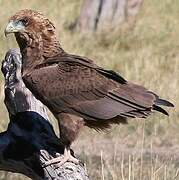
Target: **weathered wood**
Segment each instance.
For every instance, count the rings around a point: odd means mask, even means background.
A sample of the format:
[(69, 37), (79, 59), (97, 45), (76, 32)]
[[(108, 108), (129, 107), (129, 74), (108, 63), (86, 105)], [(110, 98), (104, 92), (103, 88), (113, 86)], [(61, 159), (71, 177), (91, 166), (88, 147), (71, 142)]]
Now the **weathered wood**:
[(84, 0), (84, 2), (82, 6), (80, 15), (76, 23), (76, 28), (81, 31), (89, 31), (104, 30), (114, 28), (120, 28), (122, 24), (122, 23), (126, 22), (130, 23), (134, 21), (137, 15), (142, 4), (143, 0)]
[(21, 75), (21, 56), (19, 50), (10, 50), (6, 55), (5, 59), (2, 64), (2, 71), (4, 75), (5, 79), (5, 103), (9, 113), (10, 123), (9, 123), (7, 131), (0, 133), (0, 170), (15, 172), (21, 173), (33, 179), (38, 180), (46, 179), (49, 180), (67, 180), (72, 179), (77, 180), (88, 180), (88, 176), (86, 170), (82, 164), (75, 164), (71, 162), (67, 162), (63, 165), (59, 167), (57, 163), (46, 167), (43, 165), (45, 161), (49, 160), (54, 157), (60, 156), (63, 154), (64, 148), (62, 144), (60, 143), (60, 139), (56, 136), (52, 126), (51, 125), (48, 120), (48, 116), (44, 106), (41, 102), (37, 100), (25, 86), (22, 80)]

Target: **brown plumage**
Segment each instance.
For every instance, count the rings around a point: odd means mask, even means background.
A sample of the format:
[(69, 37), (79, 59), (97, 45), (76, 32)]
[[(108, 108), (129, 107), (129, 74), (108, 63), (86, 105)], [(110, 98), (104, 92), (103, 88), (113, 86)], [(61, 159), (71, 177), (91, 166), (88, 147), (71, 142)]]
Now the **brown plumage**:
[(23, 57), (23, 65), (22, 69), (23, 79), (26, 85), (38, 99), (45, 104), (59, 121), (60, 131), (61, 138), (66, 146), (69, 146), (76, 137), (80, 129), (84, 125), (99, 130), (103, 130), (109, 128), (112, 123), (127, 123), (126, 118), (133, 118), (137, 117), (144, 118), (151, 114), (153, 109), (167, 115), (169, 114), (159, 106), (161, 105), (173, 107), (171, 103), (165, 100), (160, 99), (157, 95), (141, 86), (128, 82), (118, 74), (113, 71), (103, 69), (94, 64), (92, 60), (84, 57), (69, 54), (64, 51), (56, 37), (54, 25), (40, 13), (30, 10), (22, 10), (10, 18), (10, 21), (5, 31), (7, 33), (15, 33), (15, 36)]

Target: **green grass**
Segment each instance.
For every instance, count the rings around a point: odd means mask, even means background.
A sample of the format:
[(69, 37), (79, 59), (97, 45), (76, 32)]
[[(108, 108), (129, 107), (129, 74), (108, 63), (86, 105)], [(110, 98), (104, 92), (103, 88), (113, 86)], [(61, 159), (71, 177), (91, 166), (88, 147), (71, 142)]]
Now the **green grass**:
[[(127, 126), (122, 125), (118, 127), (114, 127), (110, 132), (99, 134), (91, 130), (84, 129), (77, 141), (73, 146), (76, 153), (86, 162), (88, 171), (91, 179), (114, 180), (122, 179), (129, 180), (139, 179), (142, 180), (164, 180), (179, 179), (178, 175), (179, 167), (178, 161), (179, 139), (179, 78), (179, 0), (145, 0), (142, 8), (137, 18), (137, 22), (133, 28), (127, 31), (120, 31), (92, 34), (83, 34), (76, 32), (70, 32), (66, 27), (72, 23), (79, 14), (82, 0), (52, 0), (40, 1), (32, 0), (27, 2), (26, 0), (0, 0), (0, 59), (3, 59), (5, 53), (9, 47), (15, 47), (13, 39), (9, 39), (8, 45), (3, 33), (4, 29), (9, 17), (15, 13), (18, 9), (30, 8), (39, 10), (51, 19), (56, 25), (59, 38), (64, 49), (69, 52), (86, 56), (92, 59), (98, 64), (109, 69), (113, 69), (130, 81), (133, 81), (146, 87), (156, 92), (162, 97), (171, 101), (176, 105), (175, 109), (169, 110), (170, 118), (159, 114), (154, 114), (145, 121), (141, 120), (131, 120)], [(3, 104), (3, 80), (1, 74), (1, 94), (0, 99), (2, 105), (0, 109), (1, 119), (0, 129), (5, 130), (8, 123), (8, 118), (6, 110)], [(0, 179), (15, 179), (14, 175), (1, 173)]]

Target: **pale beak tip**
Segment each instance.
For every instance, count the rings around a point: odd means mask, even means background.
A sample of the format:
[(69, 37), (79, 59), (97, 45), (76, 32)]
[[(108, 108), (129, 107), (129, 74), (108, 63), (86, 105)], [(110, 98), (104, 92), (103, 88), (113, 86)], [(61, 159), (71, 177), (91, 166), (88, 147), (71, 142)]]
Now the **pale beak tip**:
[(5, 28), (4, 33), (4, 34), (6, 38), (8, 34), (13, 33), (7, 29), (7, 26), (6, 29)]
[(14, 32), (14, 26), (13, 21), (10, 21), (7, 25), (4, 31), (5, 37), (7, 37), (7, 35)]

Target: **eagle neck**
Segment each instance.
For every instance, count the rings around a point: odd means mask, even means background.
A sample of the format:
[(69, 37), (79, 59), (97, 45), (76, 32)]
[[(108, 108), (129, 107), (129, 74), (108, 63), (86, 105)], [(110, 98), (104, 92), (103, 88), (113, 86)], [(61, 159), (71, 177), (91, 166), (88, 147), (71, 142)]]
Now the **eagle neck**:
[(16, 34), (16, 38), (17, 42), (19, 45), (22, 56), (23, 63), (22, 64), (22, 70), (23, 74), (28, 74), (33, 71), (36, 67), (43, 64), (50, 58), (52, 58), (61, 55), (65, 53), (60, 44), (59, 41), (57, 41), (55, 36), (48, 39), (42, 36), (38, 36), (38, 35), (35, 36), (27, 34), (23, 33), (25, 34)]

